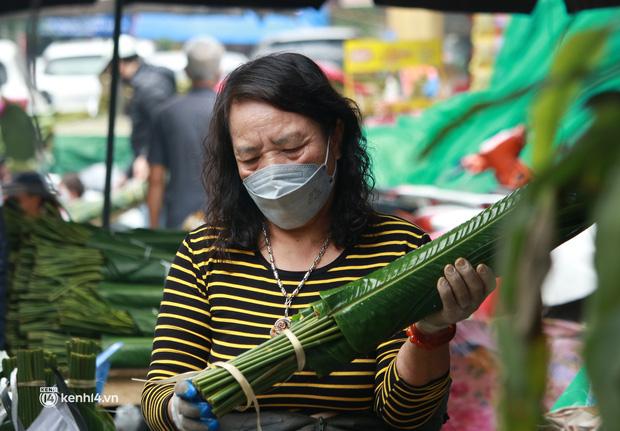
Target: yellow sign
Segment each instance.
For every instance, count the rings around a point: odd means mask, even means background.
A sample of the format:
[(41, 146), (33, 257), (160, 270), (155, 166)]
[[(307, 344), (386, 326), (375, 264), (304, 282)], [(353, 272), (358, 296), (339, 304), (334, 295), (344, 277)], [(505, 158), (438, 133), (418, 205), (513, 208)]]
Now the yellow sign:
[(417, 111), (431, 105), (438, 98), (440, 81), (439, 77), (442, 61), (442, 39), (422, 40), (405, 40), (389, 42), (373, 39), (347, 40), (344, 45), (344, 70), (345, 74), (344, 87), (345, 94), (357, 102), (364, 115), (380, 117), (387, 119), (397, 114)]
[(385, 71), (397, 71), (411, 66), (422, 65), (429, 65), (439, 67), (441, 64), (442, 44), (440, 39), (421, 41), (403, 41), (387, 42), (371, 39), (346, 40), (344, 47), (344, 69), (347, 74), (373, 73)]

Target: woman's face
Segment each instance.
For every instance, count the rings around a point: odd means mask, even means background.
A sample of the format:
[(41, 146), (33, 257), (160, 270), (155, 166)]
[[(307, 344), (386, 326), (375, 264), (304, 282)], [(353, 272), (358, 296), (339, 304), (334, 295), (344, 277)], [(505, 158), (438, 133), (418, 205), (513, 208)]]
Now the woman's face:
[[(283, 111), (263, 102), (251, 101), (241, 101), (232, 103), (230, 115), (230, 130), (235, 158), (240, 176), (242, 180), (258, 170), (274, 164), (283, 164), (296, 163), (305, 164), (312, 163), (321, 165), (325, 160), (327, 145), (327, 138), (323, 133), (318, 123), (299, 114)], [(330, 175), (334, 172), (336, 160), (340, 158), (340, 136), (332, 136), (327, 167), (327, 171)]]

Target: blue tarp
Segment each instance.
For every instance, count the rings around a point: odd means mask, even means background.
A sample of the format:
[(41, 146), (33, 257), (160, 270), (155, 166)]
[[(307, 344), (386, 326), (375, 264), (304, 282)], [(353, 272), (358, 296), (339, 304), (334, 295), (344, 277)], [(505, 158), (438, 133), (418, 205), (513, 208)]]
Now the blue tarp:
[[(110, 14), (93, 14), (95, 15), (77, 16), (51, 16), (41, 18), (39, 26), (39, 34), (44, 37), (67, 38), (112, 37), (114, 24), (113, 16)], [(131, 17), (127, 15), (123, 17), (121, 24), (121, 32), (126, 33), (130, 30)]]
[(281, 31), (303, 27), (312, 27), (329, 25), (326, 10), (304, 9), (293, 15), (287, 15), (271, 13), (261, 16), (251, 10), (239, 15), (209, 14), (186, 14), (141, 13), (137, 16), (132, 25), (131, 34), (141, 38), (152, 39), (165, 39), (182, 42), (196, 35), (209, 35), (226, 44), (243, 44), (250, 45), (255, 44), (265, 37)]
[[(293, 14), (266, 13), (261, 15), (249, 10), (237, 15), (196, 13), (186, 14), (147, 12), (123, 16), (122, 32), (141, 38), (150, 39), (165, 39), (177, 42), (183, 42), (197, 35), (210, 35), (225, 44), (242, 45), (254, 45), (264, 38), (281, 31), (305, 27), (317, 27), (329, 25), (329, 18), (326, 7), (319, 10), (309, 8), (300, 10)], [(45, 17), (41, 19), (40, 32), (41, 36), (58, 37), (112, 37), (113, 15), (97, 14), (97, 15), (74, 17)]]

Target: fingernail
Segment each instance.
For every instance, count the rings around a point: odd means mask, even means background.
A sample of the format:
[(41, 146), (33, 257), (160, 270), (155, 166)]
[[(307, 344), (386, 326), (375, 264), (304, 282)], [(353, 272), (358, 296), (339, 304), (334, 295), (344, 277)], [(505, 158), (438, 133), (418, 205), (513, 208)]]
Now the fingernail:
[(478, 266), (478, 272), (481, 274), (485, 274), (487, 271), (485, 266), (481, 264), (481, 265)]
[(447, 265), (446, 268), (446, 272), (449, 274), (453, 274), (455, 272), (455, 268), (451, 265)]
[(466, 262), (463, 258), (459, 258), (458, 260), (457, 258), (456, 265), (460, 268), (465, 268), (466, 266)]
[(440, 285), (443, 287), (448, 287), (448, 282), (446, 278), (442, 277), (440, 279)]

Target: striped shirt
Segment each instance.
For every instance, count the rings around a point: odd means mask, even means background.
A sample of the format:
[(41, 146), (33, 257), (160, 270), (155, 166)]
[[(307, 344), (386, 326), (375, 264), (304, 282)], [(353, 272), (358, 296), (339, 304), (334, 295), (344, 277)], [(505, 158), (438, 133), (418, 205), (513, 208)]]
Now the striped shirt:
[[(172, 384), (155, 384), (151, 382), (185, 372), (203, 369), (213, 362), (229, 360), (269, 339), (273, 322), (284, 315), (284, 300), (268, 263), (259, 251), (240, 247), (228, 249), (229, 257), (226, 261), (209, 258), (216, 232), (213, 228), (204, 226), (188, 234), (181, 245), (167, 277), (155, 331), (151, 363), (142, 397), (142, 410), (145, 418), (152, 430), (174, 430), (167, 412), (167, 405), (173, 390)], [(399, 378), (395, 365), (395, 358), (405, 338), (404, 332), (379, 345), (373, 354), (353, 360), (350, 364), (320, 379), (313, 371), (298, 372), (285, 383), (277, 384), (271, 392), (257, 397), (262, 409), (285, 409), (309, 412), (326, 411), (374, 411), (390, 426), (400, 429), (416, 429), (432, 417), (449, 388), (450, 379), (447, 375), (424, 386), (414, 387)], [(318, 299), (321, 291), (337, 287), (364, 276), (429, 241), (429, 237), (416, 226), (393, 216), (380, 215), (368, 226), (357, 245), (346, 248), (336, 260), (315, 270), (293, 302), (291, 312), (296, 313)], [(280, 279), (290, 294), (305, 273), (279, 270)]]

